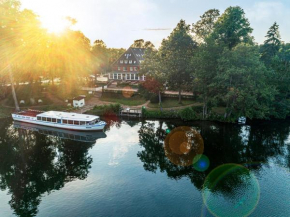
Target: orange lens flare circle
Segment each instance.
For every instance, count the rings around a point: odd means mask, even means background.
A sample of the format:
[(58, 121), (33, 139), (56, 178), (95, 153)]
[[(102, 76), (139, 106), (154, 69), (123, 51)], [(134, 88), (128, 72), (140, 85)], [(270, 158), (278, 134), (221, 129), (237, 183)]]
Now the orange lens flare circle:
[(134, 92), (134, 90), (129, 86), (127, 86), (123, 88), (122, 91), (122, 95), (126, 98), (131, 98), (133, 96)]
[(202, 155), (204, 151), (204, 142), (202, 136), (195, 130), (187, 126), (183, 126), (173, 129), (166, 137), (164, 143), (164, 148), (166, 157), (174, 164), (180, 166), (189, 166), (196, 163)]

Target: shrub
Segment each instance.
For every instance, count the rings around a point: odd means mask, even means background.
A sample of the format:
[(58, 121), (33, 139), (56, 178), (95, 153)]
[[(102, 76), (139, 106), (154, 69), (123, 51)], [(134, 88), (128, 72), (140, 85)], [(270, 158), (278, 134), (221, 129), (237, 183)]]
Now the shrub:
[(188, 107), (184, 109), (179, 112), (179, 115), (181, 119), (185, 121), (196, 120), (197, 118), (197, 116), (195, 112), (191, 107)]
[(111, 104), (109, 105), (95, 106), (93, 109), (87, 112), (88, 114), (105, 115), (113, 115), (118, 114), (121, 109), (121, 105), (119, 104)]
[(203, 111), (203, 106), (193, 106), (192, 109), (195, 113), (202, 113)]

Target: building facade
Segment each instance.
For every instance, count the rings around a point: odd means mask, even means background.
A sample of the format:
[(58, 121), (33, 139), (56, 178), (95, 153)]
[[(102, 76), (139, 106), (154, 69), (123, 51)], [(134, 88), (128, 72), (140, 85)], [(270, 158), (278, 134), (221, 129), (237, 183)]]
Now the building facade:
[(141, 48), (134, 48), (130, 47), (118, 60), (113, 63), (112, 68), (112, 72), (108, 73), (108, 78), (111, 80), (117, 80), (138, 81), (142, 81), (146, 80), (144, 75), (139, 75), (140, 70), (140, 66), (143, 60), (145, 49)]

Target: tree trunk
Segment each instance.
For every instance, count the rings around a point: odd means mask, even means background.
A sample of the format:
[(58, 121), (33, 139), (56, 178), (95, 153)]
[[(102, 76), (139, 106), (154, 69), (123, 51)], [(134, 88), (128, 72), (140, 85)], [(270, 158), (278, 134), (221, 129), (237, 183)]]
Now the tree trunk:
[(181, 104), (181, 88), (179, 88), (179, 104)]
[(12, 94), (15, 105), (15, 109), (16, 111), (20, 111), (20, 108), (19, 107), (17, 98), (14, 86), (14, 82), (12, 72), (11, 66), (8, 62), (8, 66), (10, 81), (12, 90)]
[(161, 97), (161, 92), (159, 91), (158, 95), (159, 93), (159, 104), (160, 106), (162, 102)]

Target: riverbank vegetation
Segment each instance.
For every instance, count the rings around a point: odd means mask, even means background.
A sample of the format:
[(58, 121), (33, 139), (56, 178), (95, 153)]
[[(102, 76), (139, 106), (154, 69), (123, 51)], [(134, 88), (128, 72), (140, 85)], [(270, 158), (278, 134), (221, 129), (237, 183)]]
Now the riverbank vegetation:
[[(278, 23), (273, 23), (266, 35), (264, 44), (258, 45), (251, 34), (253, 30), (242, 8), (238, 7), (228, 7), (222, 15), (217, 9), (206, 11), (198, 21), (191, 26), (187, 25), (185, 21), (181, 20), (171, 34), (163, 40), (160, 49), (147, 49), (145, 60), (142, 66), (142, 72), (156, 85), (143, 84), (142, 91), (151, 99), (161, 99), (162, 94), (165, 90), (165, 86), (180, 91), (190, 89), (203, 105), (201, 119), (211, 119), (213, 115), (223, 112), (222, 117), (225, 121), (233, 121), (242, 115), (252, 119), (262, 119), (279, 118), (283, 119), (290, 115), (290, 90), (289, 86), (290, 78), (290, 44), (281, 41)], [(183, 115), (191, 113), (188, 109)], [(181, 93), (178, 100), (182, 103)]]
[(159, 101), (151, 102), (146, 106), (149, 108), (170, 108), (186, 106), (193, 105), (199, 105), (202, 104), (196, 101), (197, 100), (189, 99), (182, 99), (181, 103), (179, 103), (179, 99), (177, 98), (171, 97), (164, 98), (166, 97), (164, 97), (163, 96), (161, 105), (157, 102)]
[(112, 115), (115, 116), (119, 114), (121, 110), (121, 105), (119, 104), (110, 104), (108, 105), (96, 106), (92, 109), (86, 112), (87, 114), (98, 115), (103, 115), (108, 116)]

